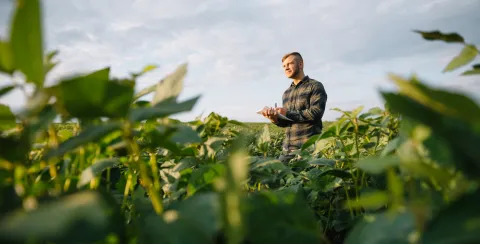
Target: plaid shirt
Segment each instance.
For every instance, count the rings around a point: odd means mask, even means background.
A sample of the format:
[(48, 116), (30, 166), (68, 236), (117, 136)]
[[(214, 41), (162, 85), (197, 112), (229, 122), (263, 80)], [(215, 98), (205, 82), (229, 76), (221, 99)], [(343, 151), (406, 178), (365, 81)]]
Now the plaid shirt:
[(295, 122), (279, 119), (275, 123), (277, 126), (286, 128), (286, 136), (283, 145), (283, 149), (287, 151), (299, 149), (311, 136), (321, 133), (323, 128), (322, 118), (325, 110), (327, 99), (327, 94), (322, 83), (306, 76), (296, 85), (292, 82), (289, 88), (284, 93), (282, 97), (283, 103), (283, 108), (287, 109), (286, 117), (294, 121)]

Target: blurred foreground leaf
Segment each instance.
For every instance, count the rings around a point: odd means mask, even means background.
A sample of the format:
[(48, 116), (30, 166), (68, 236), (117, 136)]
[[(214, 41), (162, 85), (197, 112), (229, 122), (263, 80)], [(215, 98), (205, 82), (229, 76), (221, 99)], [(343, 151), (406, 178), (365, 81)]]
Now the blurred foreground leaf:
[(355, 244), (359, 243), (366, 244), (382, 244), (387, 243), (404, 244), (408, 244), (412, 243), (409, 239), (414, 232), (415, 228), (415, 219), (413, 214), (409, 212), (401, 213), (396, 213), (391, 215), (387, 212), (385, 213), (364, 216), (354, 227), (349, 233), (345, 241), (345, 244)]
[(421, 243), (433, 243), (437, 244), (458, 243), (480, 243), (480, 194), (480, 190), (475, 191), (477, 192), (467, 194), (456, 200), (442, 210), (429, 222), (423, 235)]
[(114, 201), (107, 196), (93, 191), (85, 191), (69, 195), (53, 201), (42, 204), (37, 209), (27, 212), (20, 210), (7, 214), (0, 222), (0, 243), (27, 243), (27, 240), (33, 240), (43, 242), (68, 243), (89, 243), (101, 240), (107, 236), (111, 232), (122, 233), (123, 225), (123, 221)]
[(133, 92), (134, 94), (133, 84), (117, 81), (113, 81), (109, 80), (110, 68), (105, 68), (83, 76), (80, 76), (63, 81), (53, 89), (57, 98), (57, 103), (61, 112), (67, 115), (83, 119), (93, 119), (103, 117), (108, 117), (113, 118), (124, 117), (128, 114), (131, 103), (133, 100)]
[(39, 0), (17, 1), (16, 10), (13, 19), (11, 34), (11, 46), (13, 54), (15, 67), (23, 72), (27, 78), (27, 82), (31, 82), (39, 86), (43, 86), (44, 81), (43, 50), (43, 27), (42, 25), (43, 19)]

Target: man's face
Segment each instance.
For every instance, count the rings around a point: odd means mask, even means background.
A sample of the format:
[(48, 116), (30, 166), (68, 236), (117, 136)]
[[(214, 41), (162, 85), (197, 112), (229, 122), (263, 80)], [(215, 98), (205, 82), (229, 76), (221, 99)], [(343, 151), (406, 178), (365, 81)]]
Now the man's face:
[(292, 56), (287, 57), (283, 62), (283, 66), (285, 75), (289, 78), (294, 78), (299, 72), (301, 68), (302, 64), (300, 60), (296, 57), (292, 55)]

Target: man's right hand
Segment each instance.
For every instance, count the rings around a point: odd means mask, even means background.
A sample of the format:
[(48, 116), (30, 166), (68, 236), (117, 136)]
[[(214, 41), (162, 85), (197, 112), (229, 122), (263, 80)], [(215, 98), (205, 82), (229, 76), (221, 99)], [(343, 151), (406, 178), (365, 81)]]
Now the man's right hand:
[(278, 113), (276, 109), (274, 108), (270, 108), (262, 112), (262, 115), (267, 118), (272, 122), (273, 122), (273, 123), (277, 121), (278, 117)]

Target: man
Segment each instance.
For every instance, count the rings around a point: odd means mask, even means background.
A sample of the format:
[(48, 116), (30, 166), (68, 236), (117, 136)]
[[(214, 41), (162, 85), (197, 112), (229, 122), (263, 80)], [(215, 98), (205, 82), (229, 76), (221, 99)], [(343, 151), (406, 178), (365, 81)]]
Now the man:
[[(297, 52), (292, 52), (283, 56), (282, 61), (285, 75), (292, 80), (291, 84), (283, 94), (282, 99), (283, 103), (283, 107), (277, 108), (271, 108), (261, 114), (271, 121), (271, 122), (280, 127), (286, 128), (285, 132), (286, 136), (283, 145), (283, 152), (279, 159), (286, 164), (293, 158), (292, 151), (300, 149), (301, 147), (310, 137), (321, 133), (323, 128), (322, 118), (325, 110), (327, 99), (327, 94), (322, 83), (309, 77), (304, 74), (304, 64), (302, 56)], [(289, 121), (278, 117), (280, 113), (293, 121)]]

